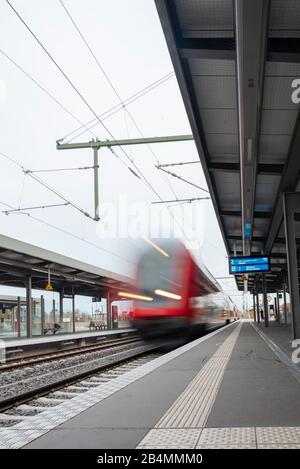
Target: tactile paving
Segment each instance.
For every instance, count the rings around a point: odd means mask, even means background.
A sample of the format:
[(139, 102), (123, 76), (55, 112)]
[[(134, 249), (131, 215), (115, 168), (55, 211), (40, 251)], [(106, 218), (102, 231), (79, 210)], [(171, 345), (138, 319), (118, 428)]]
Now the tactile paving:
[(140, 443), (137, 448), (153, 448), (151, 449), (160, 448), (177, 448), (184, 449), (195, 448), (197, 441), (199, 438), (201, 431), (200, 429), (152, 429)]
[(256, 429), (257, 437), (257, 441), (259, 445), (264, 444), (289, 444), (296, 443), (300, 444), (300, 427), (257, 427)]
[[(31, 418), (18, 424), (14, 425), (13, 429), (9, 429), (1, 431), (0, 436), (0, 449), (13, 448), (20, 448), (53, 429), (59, 425), (106, 398), (165, 364), (209, 339), (221, 331), (217, 330), (209, 334), (185, 345), (164, 355), (142, 365), (108, 382), (103, 383), (84, 393), (75, 397), (70, 401), (66, 401), (51, 409), (46, 410), (37, 416)], [(18, 437), (20, 429), (22, 432), (23, 438)], [(228, 324), (223, 330), (233, 326)]]
[(258, 448), (261, 449), (300, 449), (300, 444), (272, 444), (260, 445), (259, 443)]
[(199, 440), (196, 447), (199, 448), (221, 448), (225, 447), (230, 448), (256, 448), (256, 436), (254, 427), (235, 427), (231, 428), (205, 428), (202, 432)]
[(167, 411), (155, 426), (157, 428), (199, 428), (204, 427), (210, 412), (212, 406), (216, 398), (223, 376), (226, 367), (240, 332), (241, 328), (241, 324), (239, 324), (199, 372), (184, 391)]
[(156, 428), (149, 431), (149, 432), (136, 448), (147, 448), (151, 449), (160, 448), (168, 449), (175, 448), (208, 449), (300, 449), (300, 427), (232, 427), (230, 428), (214, 428), (192, 429), (161, 429)]

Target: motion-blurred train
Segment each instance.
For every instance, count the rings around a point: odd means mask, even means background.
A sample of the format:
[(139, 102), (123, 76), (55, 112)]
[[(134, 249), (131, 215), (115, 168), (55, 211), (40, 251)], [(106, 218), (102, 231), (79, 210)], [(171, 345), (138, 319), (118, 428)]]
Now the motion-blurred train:
[(239, 319), (239, 311), (205, 267), (199, 265), (181, 242), (177, 240), (169, 240), (155, 241), (147, 240), (149, 245), (140, 258), (137, 266), (136, 285), (138, 290), (131, 317), (132, 325), (141, 332), (144, 337), (179, 332), (188, 336), (192, 336), (223, 324)]

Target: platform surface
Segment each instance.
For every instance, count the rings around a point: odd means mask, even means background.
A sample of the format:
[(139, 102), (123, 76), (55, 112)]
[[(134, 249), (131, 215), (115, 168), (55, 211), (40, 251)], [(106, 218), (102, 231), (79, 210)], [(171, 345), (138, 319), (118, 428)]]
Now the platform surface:
[(256, 326), (274, 342), (278, 346), (289, 356), (291, 356), (294, 350), (292, 346), (293, 339), (292, 328), (291, 324), (288, 325), (284, 324), (280, 324), (276, 321), (270, 321), (269, 327), (265, 328), (264, 322), (256, 323)]
[(154, 360), (144, 365), (52, 409), (1, 434), (8, 445), (17, 440), (15, 447), (38, 448), (196, 448), (300, 448), (300, 381), (287, 365), (281, 361), (251, 323), (240, 321), (221, 329)]

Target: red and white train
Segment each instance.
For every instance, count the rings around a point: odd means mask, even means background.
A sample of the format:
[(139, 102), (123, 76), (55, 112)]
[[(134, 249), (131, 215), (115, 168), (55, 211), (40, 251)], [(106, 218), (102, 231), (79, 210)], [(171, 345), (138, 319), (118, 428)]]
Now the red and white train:
[(207, 330), (220, 325), (228, 323), (239, 318), (239, 311), (204, 266), (200, 267), (182, 243), (176, 240), (166, 240), (155, 242), (148, 240), (149, 248), (145, 250), (138, 262), (136, 280), (137, 292), (131, 317), (132, 325), (145, 336), (171, 332), (182, 332), (193, 335), (197, 332)]

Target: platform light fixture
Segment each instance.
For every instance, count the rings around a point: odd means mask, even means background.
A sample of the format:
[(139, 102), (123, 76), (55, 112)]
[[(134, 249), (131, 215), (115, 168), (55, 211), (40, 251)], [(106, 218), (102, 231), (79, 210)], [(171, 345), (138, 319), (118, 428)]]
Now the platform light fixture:
[(118, 291), (118, 296), (127, 298), (139, 300), (144, 301), (153, 301), (153, 298), (151, 297), (140, 295), (128, 292), (124, 292), (120, 291), (119, 293)]
[(157, 295), (172, 299), (176, 300), (180, 300), (183, 298), (180, 295), (172, 293), (172, 292), (165, 291), (163, 290), (157, 289), (153, 292)]
[(49, 291), (53, 291), (53, 287), (52, 286), (51, 281), (50, 266), (48, 266), (48, 277), (47, 286), (46, 284), (45, 290)]

